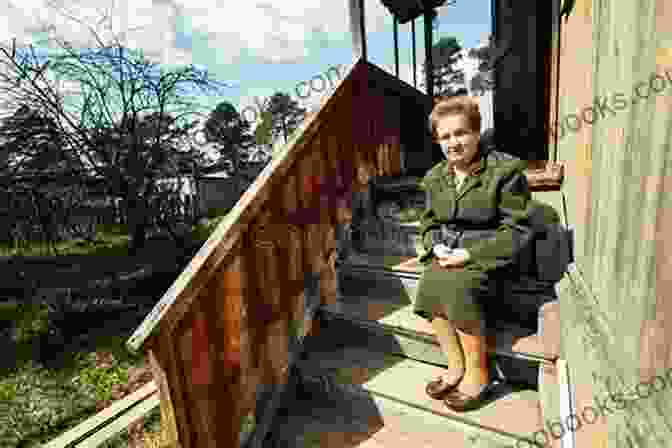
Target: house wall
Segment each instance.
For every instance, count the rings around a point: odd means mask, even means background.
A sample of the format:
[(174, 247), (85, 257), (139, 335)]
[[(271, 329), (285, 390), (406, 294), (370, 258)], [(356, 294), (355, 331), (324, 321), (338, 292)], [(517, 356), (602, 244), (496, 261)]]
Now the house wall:
[(244, 189), (237, 189), (234, 181), (230, 178), (215, 178), (211, 179), (203, 178), (198, 181), (199, 191), (198, 199), (199, 201), (199, 212), (204, 215), (209, 210), (213, 208), (224, 209), (233, 207), (240, 197)]
[[(672, 437), (669, 420), (672, 403), (670, 396), (672, 357), (672, 303), (670, 299), (672, 271), (672, 154), (670, 148), (669, 123), (672, 116), (672, 99), (669, 95), (672, 73), (672, 53), (669, 48), (669, 39), (672, 34), (672, 9), (668, 1), (650, 0), (627, 2), (577, 0), (569, 19), (561, 25), (559, 90), (557, 94), (560, 123), (571, 114), (586, 115), (592, 124), (579, 118), (570, 122), (576, 131), (558, 129), (558, 158), (566, 165), (566, 178), (563, 190), (566, 199), (569, 224), (575, 231), (575, 262), (559, 286), (563, 340), (562, 355), (568, 362), (577, 415), (589, 406), (595, 407), (595, 396), (613, 409), (591, 424), (584, 423), (575, 435), (577, 447), (665, 446)], [(657, 94), (647, 87), (649, 98), (633, 102), (637, 82), (647, 83), (657, 73), (659, 87), (667, 80), (666, 89)], [(610, 394), (624, 394), (627, 405), (625, 409), (608, 398)], [(607, 102), (606, 108), (594, 107), (596, 97)], [(624, 102), (620, 104), (614, 100), (616, 94), (623, 95)], [(553, 119), (548, 128), (556, 129)]]

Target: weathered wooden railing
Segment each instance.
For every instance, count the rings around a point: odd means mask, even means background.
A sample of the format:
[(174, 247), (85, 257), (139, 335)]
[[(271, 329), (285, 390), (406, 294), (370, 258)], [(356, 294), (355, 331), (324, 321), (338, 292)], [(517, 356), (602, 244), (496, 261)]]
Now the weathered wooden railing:
[[(399, 100), (400, 94), (423, 96), (410, 87), (390, 80), (391, 76), (366, 62), (357, 61), (315, 116), (310, 118), (265, 169), (207, 241), (126, 344), (133, 350), (142, 349), (149, 354), (162, 402), (162, 422), (177, 447), (230, 447), (240, 445), (241, 423), (246, 416), (254, 416), (257, 424), (247, 441), (254, 446), (263, 438), (289, 370), (305, 336), (314, 331), (313, 313), (320, 304), (334, 302), (337, 292), (335, 262), (339, 236), (351, 218), (352, 197), (367, 186), (369, 176), (398, 174), (401, 119)], [(427, 112), (421, 104), (420, 113)]]

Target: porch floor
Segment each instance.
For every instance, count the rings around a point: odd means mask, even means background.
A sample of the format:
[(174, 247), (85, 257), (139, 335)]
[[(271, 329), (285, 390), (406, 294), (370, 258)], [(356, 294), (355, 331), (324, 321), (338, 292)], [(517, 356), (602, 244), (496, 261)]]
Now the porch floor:
[(410, 443), (416, 448), (446, 447), (504, 448), (514, 446), (517, 439), (541, 429), (541, 412), (535, 391), (503, 383), (482, 409), (460, 414), (450, 411), (440, 402), (426, 396), (424, 390), (425, 383), (442, 371), (441, 367), (369, 349), (346, 338), (336, 347), (332, 336), (313, 342), (308, 359), (300, 362), (299, 368), (306, 381), (278, 415), (271, 438), (273, 447), (303, 448), (322, 447), (408, 447)]

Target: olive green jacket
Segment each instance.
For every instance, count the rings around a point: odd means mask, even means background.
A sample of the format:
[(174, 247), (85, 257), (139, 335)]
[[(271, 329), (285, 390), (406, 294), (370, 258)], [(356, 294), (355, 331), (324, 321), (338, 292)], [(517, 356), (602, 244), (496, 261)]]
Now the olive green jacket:
[(471, 256), (468, 263), (487, 270), (508, 266), (517, 262), (522, 251), (530, 248), (534, 235), (530, 219), (533, 206), (525, 175), (526, 162), (519, 160), (503, 160), (496, 154), (490, 153), (481, 159), (470, 176), (466, 178), (458, 193), (455, 178), (446, 161), (442, 161), (429, 170), (419, 185), (427, 192), (427, 207), (420, 220), (420, 237), (416, 247), (420, 262), (426, 265), (433, 259), (432, 247), (441, 242), (451, 247), (466, 248)]

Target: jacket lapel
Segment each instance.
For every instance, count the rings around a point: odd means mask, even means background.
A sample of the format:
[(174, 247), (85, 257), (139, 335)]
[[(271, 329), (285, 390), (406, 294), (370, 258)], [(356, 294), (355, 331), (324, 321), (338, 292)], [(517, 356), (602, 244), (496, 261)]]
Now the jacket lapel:
[(443, 189), (450, 191), (455, 195), (456, 189), (455, 179), (452, 174), (452, 171), (449, 165), (446, 162), (442, 168), (442, 175), (439, 176)]
[[(485, 155), (481, 157), (478, 163), (471, 172), (471, 175), (466, 178), (462, 187), (458, 193), (457, 192), (456, 200), (460, 199), (469, 191), (483, 184), (480, 178), (482, 174), (486, 167), (486, 160)], [(451, 176), (453, 181), (453, 188), (455, 188), (454, 177)]]
[(460, 199), (469, 191), (483, 184), (479, 177), (470, 176), (465, 179), (465, 183), (457, 194), (456, 200)]

